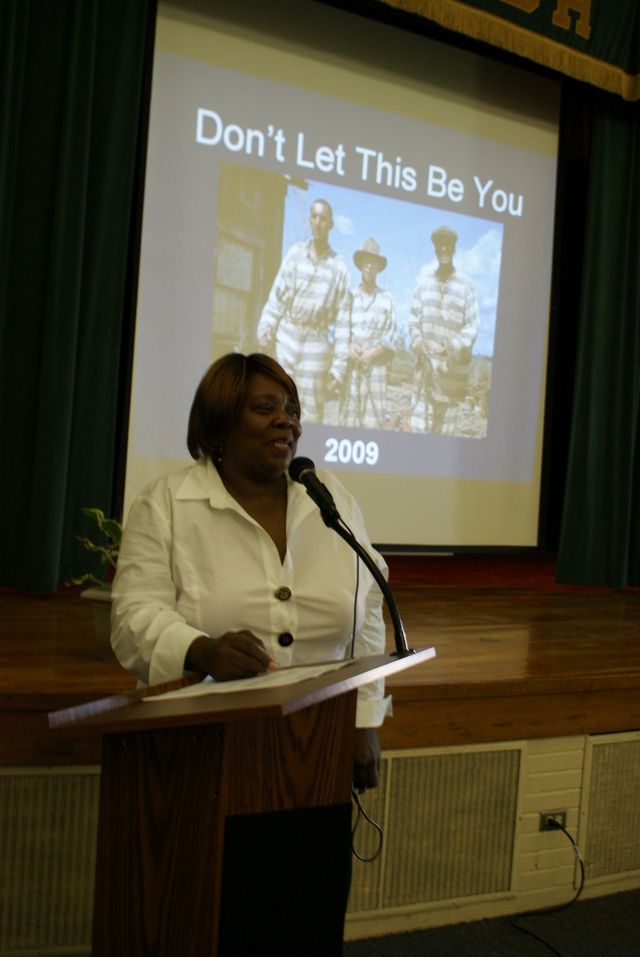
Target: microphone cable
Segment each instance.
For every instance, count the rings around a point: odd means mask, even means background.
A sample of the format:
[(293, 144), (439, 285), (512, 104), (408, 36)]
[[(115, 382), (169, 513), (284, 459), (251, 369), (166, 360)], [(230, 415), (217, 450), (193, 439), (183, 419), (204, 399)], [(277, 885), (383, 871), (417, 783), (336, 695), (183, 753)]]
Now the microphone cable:
[(360, 578), (360, 558), (356, 552), (356, 580), (354, 594), (353, 615), (352, 634), (351, 641), (350, 658), (354, 658), (355, 650), (355, 644), (357, 621), (357, 606)]
[[(364, 863), (371, 863), (378, 857), (381, 852), (383, 843), (383, 832), (381, 826), (370, 817), (366, 812), (363, 807), (356, 789), (352, 787), (352, 797), (357, 809), (356, 818), (352, 828), (351, 839), (352, 852), (357, 859)], [(354, 842), (355, 835), (359, 822), (363, 818), (378, 832), (378, 845), (373, 854), (369, 857), (362, 856), (356, 849)]]
[[(383, 838), (383, 832), (381, 826), (368, 815), (362, 805), (358, 792), (352, 786), (352, 797), (357, 810), (355, 821), (352, 828), (351, 837), (352, 852), (357, 859), (364, 863), (371, 863), (378, 857), (382, 850)], [(357, 851), (354, 842), (355, 834), (359, 823), (363, 817), (378, 833), (378, 847), (370, 857), (366, 858)], [(360, 581), (360, 557), (356, 551), (356, 581), (354, 593), (353, 618), (350, 658), (354, 658), (357, 621), (357, 605)], [(341, 517), (340, 522), (352, 536), (353, 534), (351, 530)]]
[[(360, 582), (360, 558), (357, 552), (355, 552), (356, 562), (356, 578), (353, 602), (353, 611), (352, 632), (350, 646), (350, 652), (349, 657), (353, 659), (355, 655), (355, 642), (357, 627), (357, 605)], [(340, 516), (339, 521), (343, 528), (354, 538), (353, 532), (346, 522)]]

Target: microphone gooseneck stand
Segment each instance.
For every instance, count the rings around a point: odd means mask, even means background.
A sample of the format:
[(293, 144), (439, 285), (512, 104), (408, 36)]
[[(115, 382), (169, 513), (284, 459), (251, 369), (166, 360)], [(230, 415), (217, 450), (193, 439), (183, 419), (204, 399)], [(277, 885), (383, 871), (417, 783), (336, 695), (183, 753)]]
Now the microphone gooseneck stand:
[(415, 649), (409, 649), (402, 619), (393, 593), (386, 579), (373, 559), (342, 522), (342, 520), (327, 514), (325, 510), (321, 508), (322, 517), (326, 525), (331, 528), (345, 541), (349, 544), (358, 555), (371, 573), (381, 590), (389, 611), (393, 627), (396, 647), (395, 656), (401, 656), (415, 654)]
[(332, 529), (357, 553), (373, 576), (381, 591), (388, 607), (393, 625), (396, 649), (395, 655), (399, 657), (417, 653), (413, 649), (409, 649), (401, 617), (393, 594), (384, 576), (373, 559), (355, 537), (341, 517), (329, 490), (318, 477), (312, 460), (305, 457), (297, 457), (292, 460), (289, 466), (289, 475), (295, 481), (305, 486), (307, 493), (318, 507), (325, 525)]

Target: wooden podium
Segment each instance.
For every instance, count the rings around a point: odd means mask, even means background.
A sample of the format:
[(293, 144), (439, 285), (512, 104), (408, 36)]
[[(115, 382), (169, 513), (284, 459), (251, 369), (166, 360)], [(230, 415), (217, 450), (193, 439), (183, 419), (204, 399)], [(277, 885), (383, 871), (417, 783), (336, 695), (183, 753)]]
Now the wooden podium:
[(275, 952), (280, 957), (340, 954), (350, 873), (351, 785), (357, 687), (434, 657), (433, 648), (397, 655), (378, 655), (349, 660), (334, 670), (285, 685), (192, 696), (159, 698), (163, 692), (189, 684), (189, 680), (144, 689), (48, 715), (51, 729), (64, 733), (102, 735), (102, 762), (93, 937), (93, 957), (207, 957)]

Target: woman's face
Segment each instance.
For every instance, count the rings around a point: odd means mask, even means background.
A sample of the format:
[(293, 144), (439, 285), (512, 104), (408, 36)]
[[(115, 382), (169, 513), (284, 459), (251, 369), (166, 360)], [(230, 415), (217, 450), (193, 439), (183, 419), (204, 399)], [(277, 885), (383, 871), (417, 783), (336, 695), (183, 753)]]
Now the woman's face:
[(235, 424), (230, 428), (224, 443), (223, 468), (225, 474), (240, 474), (254, 478), (277, 477), (285, 471), (294, 456), (301, 431), (298, 407), (293, 397), (279, 382), (262, 373), (256, 373), (251, 379), (245, 400)]

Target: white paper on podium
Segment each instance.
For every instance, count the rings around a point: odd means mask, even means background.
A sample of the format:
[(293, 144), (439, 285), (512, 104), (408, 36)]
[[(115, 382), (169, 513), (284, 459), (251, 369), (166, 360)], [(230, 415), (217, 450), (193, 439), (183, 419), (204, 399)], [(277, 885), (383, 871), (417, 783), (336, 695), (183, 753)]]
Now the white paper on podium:
[(230, 681), (216, 682), (208, 676), (201, 682), (172, 691), (157, 695), (153, 695), (143, 698), (144, 702), (164, 701), (179, 698), (200, 696), (215, 693), (223, 693), (273, 687), (301, 682), (344, 667), (355, 659), (346, 659), (335, 662), (313, 665), (305, 665), (284, 667), (250, 677)]

